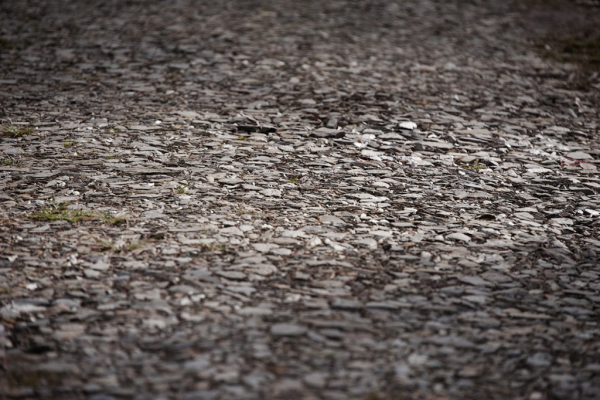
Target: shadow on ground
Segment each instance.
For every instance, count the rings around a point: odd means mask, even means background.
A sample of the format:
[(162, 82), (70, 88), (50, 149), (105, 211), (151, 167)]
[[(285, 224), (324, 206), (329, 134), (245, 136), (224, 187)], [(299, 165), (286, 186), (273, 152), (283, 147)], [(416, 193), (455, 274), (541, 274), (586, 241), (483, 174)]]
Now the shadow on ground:
[(538, 0), (516, 0), (514, 6), (522, 11), (521, 26), (528, 34), (532, 44), (541, 55), (548, 59), (577, 65), (579, 72), (572, 75), (570, 79), (575, 88), (582, 90), (599, 90), (600, 58), (600, 2), (594, 1)]

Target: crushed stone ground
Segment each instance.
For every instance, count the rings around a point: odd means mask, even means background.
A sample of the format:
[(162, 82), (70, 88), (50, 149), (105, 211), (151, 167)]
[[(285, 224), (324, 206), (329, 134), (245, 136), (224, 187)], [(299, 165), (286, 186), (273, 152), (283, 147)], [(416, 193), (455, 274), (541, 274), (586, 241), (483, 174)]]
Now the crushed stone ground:
[(598, 79), (592, 75), (585, 91), (573, 89), (574, 66), (542, 60), (529, 47), (519, 10), (502, 2), (442, 0), (368, 1), (167, 0), (125, 1), (8, 0), (0, 3), (0, 395), (8, 399), (300, 399), (305, 400), (600, 399), (600, 161)]

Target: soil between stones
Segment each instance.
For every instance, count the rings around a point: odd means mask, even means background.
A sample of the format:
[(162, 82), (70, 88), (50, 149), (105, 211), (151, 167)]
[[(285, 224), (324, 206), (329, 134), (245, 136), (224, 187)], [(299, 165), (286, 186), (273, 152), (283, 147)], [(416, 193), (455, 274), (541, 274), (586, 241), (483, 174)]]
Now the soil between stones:
[(600, 262), (600, 199), (597, 82), (592, 76), (584, 92), (569, 83), (575, 67), (540, 59), (528, 46), (518, 9), (482, 1), (258, 1), (107, 1), (103, 3), (29, 0), (0, 3), (0, 280), (0, 394), (9, 399), (599, 399), (600, 387)]

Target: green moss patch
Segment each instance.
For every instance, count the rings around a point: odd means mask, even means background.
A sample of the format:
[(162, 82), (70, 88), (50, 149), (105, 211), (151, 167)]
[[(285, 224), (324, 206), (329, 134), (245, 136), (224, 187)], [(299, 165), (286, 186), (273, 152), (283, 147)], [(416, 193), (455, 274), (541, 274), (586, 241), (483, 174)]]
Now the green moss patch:
[(68, 208), (69, 203), (52, 203), (45, 207), (39, 212), (31, 214), (29, 218), (46, 221), (67, 221), (72, 223), (76, 223), (85, 220), (96, 220), (111, 225), (119, 225), (125, 223), (127, 219), (120, 217), (115, 217), (107, 212), (89, 212), (78, 210)]

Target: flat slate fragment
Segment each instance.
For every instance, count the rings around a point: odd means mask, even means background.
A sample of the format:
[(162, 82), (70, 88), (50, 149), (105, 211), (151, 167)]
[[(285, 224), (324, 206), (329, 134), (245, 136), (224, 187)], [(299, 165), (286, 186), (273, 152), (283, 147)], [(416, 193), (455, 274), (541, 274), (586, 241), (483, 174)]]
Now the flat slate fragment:
[(271, 334), (275, 336), (298, 336), (306, 334), (307, 328), (300, 325), (290, 324), (273, 324), (270, 329)]

